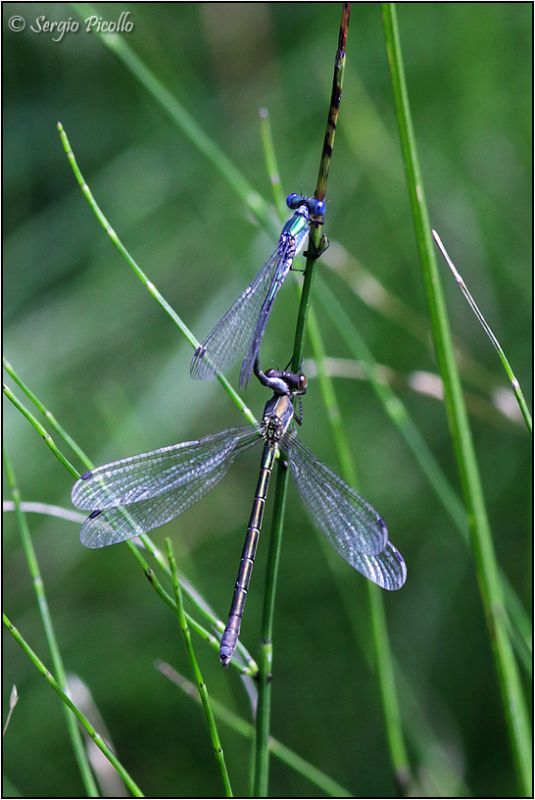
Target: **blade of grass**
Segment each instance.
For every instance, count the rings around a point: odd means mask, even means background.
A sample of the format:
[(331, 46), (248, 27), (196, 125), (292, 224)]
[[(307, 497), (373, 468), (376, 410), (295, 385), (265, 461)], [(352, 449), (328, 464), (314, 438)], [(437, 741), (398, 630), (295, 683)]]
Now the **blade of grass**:
[(6, 371), (13, 379), (44, 417), (49, 421), (51, 425), (58, 433), (82, 462), (87, 462), (87, 458), (82, 450), (72, 438), (59, 423), (52, 413), (24, 383), (7, 359), (3, 356), (3, 366)]
[(382, 6), (385, 37), (403, 158), (427, 302), (429, 308), (436, 355), (444, 386), (446, 410), (464, 497), (477, 576), (490, 635), (501, 694), (520, 787), (523, 794), (530, 795), (532, 782), (531, 763), (532, 747), (527, 711), (517, 668), (505, 620), (501, 588), (480, 478), (453, 350), (451, 336), (440, 279), (434, 258), (431, 235), (410, 110), (404, 72), (395, 5), (385, 2)]
[(280, 218), (284, 218), (288, 210), (281, 182), (275, 151), (271, 126), (269, 122), (269, 113), (266, 108), (262, 108), (259, 112), (262, 142), (269, 180), (272, 190), (274, 203)]
[[(177, 313), (165, 299), (154, 284), (138, 265), (122, 242), (93, 197), (92, 193), (81, 172), (78, 165), (67, 135), (62, 125), (58, 121), (57, 126), (63, 147), (76, 179), (87, 201), (100, 224), (136, 276), (173, 321), (182, 334), (194, 349), (198, 346), (199, 342)], [(256, 418), (222, 373), (217, 372), (217, 379), (238, 409), (252, 425), (257, 425)]]
[(184, 610), (175, 557), (171, 541), (168, 537), (166, 543), (167, 555), (171, 571), (174, 592), (177, 617), (179, 626), (183, 634), (188, 654), (205, 717), (208, 730), (213, 747), (213, 751), (220, 773), (226, 797), (232, 797), (233, 795), (224, 755), (206, 684), (204, 680), (196, 657), (186, 616)]
[[(62, 689), (66, 691), (67, 681), (63, 661), (54, 628), (45, 590), (45, 585), (43, 580), (26, 518), (21, 509), (21, 499), (12, 463), (6, 448), (3, 447), (3, 458), (5, 474), (15, 508), (15, 515), (22, 545), (29, 573), (31, 577), (39, 611), (53, 666)], [(86, 793), (91, 797), (100, 797), (99, 793), (88, 759), (81, 733), (72, 714), (64, 707), (68, 734), (70, 739)]]
[[(71, 511), (61, 506), (50, 504), (31, 501), (21, 501), (19, 507), (23, 513), (34, 513), (74, 522), (78, 524), (82, 524), (86, 517), (81, 513)], [(11, 501), (2, 501), (2, 512), (14, 512), (16, 509), (15, 503)]]
[(533, 433), (532, 418), (528, 408), (520, 385), (513, 371), (502, 347), (488, 324), (460, 274), (457, 270), (454, 264), (446, 250), (437, 232), (433, 229), (432, 233), (440, 252), (453, 275), (460, 289), (479, 322), (498, 354), (500, 360), (510, 382), (526, 425), (530, 433)]
[(136, 797), (145, 797), (142, 792), (128, 772), (110, 749), (104, 740), (65, 692), (60, 684), (33, 650), (19, 631), (12, 623), (5, 613), (3, 613), (3, 622), (6, 627), (17, 643), (47, 682), (60, 698), (62, 702), (74, 715), (87, 732), (91, 739), (112, 765), (131, 793)]
[(280, 559), (288, 483), (287, 482), (287, 470), (284, 463), (280, 462), (277, 469), (277, 477), (273, 510), (273, 518), (270, 535), (268, 552), (262, 615), (259, 666), (258, 696), (256, 712), (256, 735), (254, 741), (254, 756), (252, 780), (252, 797), (267, 797), (269, 774), (269, 737), (271, 713), (271, 686), (273, 655), (273, 624), (276, 590)]

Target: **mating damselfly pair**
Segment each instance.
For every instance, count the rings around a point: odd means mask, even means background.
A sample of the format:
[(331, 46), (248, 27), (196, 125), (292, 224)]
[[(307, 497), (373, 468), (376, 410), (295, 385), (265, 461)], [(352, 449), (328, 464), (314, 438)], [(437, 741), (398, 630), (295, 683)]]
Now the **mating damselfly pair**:
[[(384, 589), (395, 590), (402, 586), (406, 577), (405, 561), (389, 540), (386, 526), (380, 515), (342, 479), (313, 456), (297, 437), (296, 424), (301, 421), (294, 408), (295, 400), (305, 394), (308, 381), (303, 374), (277, 370), (262, 371), (258, 356), (259, 346), (275, 296), (307, 234), (311, 223), (311, 211), (324, 213), (320, 202), (290, 194), (288, 204), (297, 211), (284, 227), (275, 254), (263, 266), (250, 286), (238, 299), (196, 352), (191, 367), (198, 377), (209, 377), (223, 365), (228, 365), (245, 345), (246, 351), (241, 370), (242, 381), (247, 381), (250, 369), (273, 394), (265, 406), (260, 426), (231, 428), (198, 440), (165, 447), (108, 464), (86, 472), (75, 484), (72, 494), (73, 504), (91, 512), (81, 529), (81, 543), (92, 548), (105, 547), (143, 534), (174, 519), (200, 499), (222, 479), (237, 456), (263, 441), (259, 475), (227, 624), (220, 643), (220, 657), (223, 664), (228, 664), (236, 646), (261, 528), (272, 468), (277, 457), (282, 457), (289, 468), (307, 511), (333, 547), (350, 565)], [(245, 314), (241, 339), (237, 342), (241, 314)]]

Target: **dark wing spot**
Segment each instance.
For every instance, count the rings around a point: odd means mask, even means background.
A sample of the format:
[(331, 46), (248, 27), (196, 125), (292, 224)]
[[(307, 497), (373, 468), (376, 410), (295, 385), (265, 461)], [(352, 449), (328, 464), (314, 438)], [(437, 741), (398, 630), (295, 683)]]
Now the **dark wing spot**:
[(99, 509), (95, 509), (97, 510), (92, 511), (88, 518), (89, 519), (93, 519), (100, 515), (102, 512), (103, 511)]
[(86, 480), (92, 477), (93, 473), (90, 469), (89, 471), (87, 471), (80, 476), (80, 480)]

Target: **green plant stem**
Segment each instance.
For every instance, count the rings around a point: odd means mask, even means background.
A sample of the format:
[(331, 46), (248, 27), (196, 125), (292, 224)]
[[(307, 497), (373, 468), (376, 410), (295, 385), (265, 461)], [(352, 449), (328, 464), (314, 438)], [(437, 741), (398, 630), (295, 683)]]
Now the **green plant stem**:
[[(352, 793), (316, 767), (295, 753), (274, 737), (269, 737), (268, 744), (270, 753), (320, 789), (327, 795), (333, 797), (353, 797)], [(245, 738), (253, 739), (255, 735), (255, 729), (253, 725), (227, 708), (224, 704), (212, 698), (212, 708), (217, 719), (224, 723), (241, 736)], [(200, 702), (199, 694), (195, 686), (166, 663), (157, 661), (156, 665), (160, 672), (182, 690), (188, 697), (196, 702)]]
[(263, 107), (259, 112), (262, 142), (269, 179), (273, 195), (273, 199), (279, 216), (283, 218), (287, 213), (288, 209), (286, 203), (286, 199), (282, 187), (281, 180), (276, 158), (272, 132), (269, 120), (269, 111)]
[(23, 381), (7, 359), (3, 356), (3, 367), (45, 418), (50, 422), (52, 428), (58, 432), (61, 437), (83, 463), (88, 461), (83, 451), (74, 440), (60, 424), (53, 414), (27, 386)]
[(478, 581), (490, 635), (509, 734), (522, 793), (530, 796), (532, 781), (531, 764), (532, 746), (527, 712), (517, 668), (508, 633), (500, 582), (476, 458), (452, 347), (451, 334), (441, 284), (434, 257), (431, 234), (411, 117), (403, 66), (395, 6), (385, 2), (382, 6), (386, 44), (403, 157), (427, 301), (430, 313), (433, 338), (438, 363), (444, 386), (446, 410), (463, 492)]
[[(277, 477), (277, 496), (273, 516), (271, 536), (273, 542), (269, 552), (264, 597), (261, 654), (259, 661), (258, 698), (256, 717), (256, 734), (254, 754), (253, 787), (255, 797), (264, 797), (268, 795), (269, 775), (269, 750), (267, 745), (270, 727), (271, 691), (271, 676), (273, 657), (273, 642), (272, 638), (275, 595), (283, 527), (288, 475), (287, 470), (279, 466)], [(350, 13), (350, 3), (343, 3), (329, 111), (315, 192), (315, 197), (321, 200), (325, 198), (328, 178), (340, 105), (346, 56), (346, 47)], [(291, 366), (293, 372), (299, 372), (303, 355), (305, 329), (310, 307), (310, 299), (315, 260), (317, 260), (320, 246), (322, 224), (315, 223), (311, 228), (304, 279), (297, 319)], [(266, 149), (273, 168), (274, 160), (274, 150)]]
[(91, 739), (112, 765), (130, 792), (136, 797), (145, 797), (140, 789), (97, 731), (64, 691), (60, 684), (33, 650), (19, 631), (11, 622), (7, 615), (3, 613), (3, 623), (24, 652), (47, 682), (60, 698), (62, 702), (74, 715), (85, 729)]
[(433, 230), (432, 233), (438, 248), (468, 303), (493, 346), (498, 354), (500, 360), (510, 382), (523, 418), (530, 434), (533, 432), (532, 419), (519, 382), (515, 375), (503, 349), (483, 315), (465, 283), (446, 250), (437, 232)]
[[(53, 666), (62, 689), (66, 691), (67, 681), (63, 661), (56, 636), (46, 595), (45, 588), (26, 517), (21, 509), (21, 498), (11, 460), (5, 446), (3, 452), (4, 469), (7, 482), (14, 503), (16, 520), (27, 565), (32, 581), (39, 611)], [(64, 707), (68, 733), (86, 792), (89, 797), (99, 797), (99, 793), (88, 759), (81, 733), (72, 714)]]
[(168, 537), (166, 543), (167, 554), (171, 572), (174, 591), (177, 617), (179, 625), (184, 637), (186, 648), (201, 701), (216, 761), (219, 768), (226, 797), (232, 797), (233, 795), (224, 755), (218, 731), (207, 688), (202, 675), (195, 653), (186, 615), (184, 611), (181, 590), (177, 570), (176, 561), (171, 541)]
[(273, 522), (270, 536), (265, 583), (259, 662), (259, 688), (256, 717), (255, 760), (253, 783), (253, 797), (267, 797), (269, 770), (269, 730), (270, 726), (273, 643), (273, 624), (276, 589), (279, 568), (288, 482), (287, 481), (287, 466), (280, 460), (277, 466), (277, 478), (273, 511)]
[[(42, 438), (49, 449), (76, 480), (81, 475), (72, 464), (65, 457), (48, 432), (28, 409), (18, 399), (8, 387), (4, 385), (4, 393), (17, 409), (30, 423)], [(176, 608), (173, 600), (163, 588), (139, 549), (132, 541), (126, 541), (126, 545), (142, 569), (149, 582), (158, 594), (172, 609)], [(188, 595), (200, 613), (209, 620), (210, 624), (221, 633), (224, 629), (224, 623), (208, 610), (207, 604), (199, 603), (195, 593), (188, 590)], [(237, 662), (233, 666), (244, 674), (255, 675), (258, 670), (256, 663), (252, 658), (245, 647), (240, 642), (238, 651), (244, 662), (244, 666)], [(140, 539), (165, 572), (170, 576), (169, 568), (162, 555), (153, 543), (148, 535), (144, 534)], [(191, 626), (213, 649), (218, 650), (218, 643), (213, 641), (214, 637), (199, 624), (190, 617)], [(18, 384), (30, 398), (38, 399), (18, 375)], [(90, 470), (93, 465), (81, 448), (77, 445), (77, 449), (81, 453), (83, 463)], [(49, 417), (49, 421), (54, 425), (56, 421), (54, 417)], [(11, 365), (11, 370), (16, 374), (14, 369)], [(38, 401), (40, 405), (44, 407), (42, 403)]]
[[(63, 147), (76, 179), (86, 199), (103, 229), (136, 276), (172, 320), (182, 334), (194, 349), (198, 346), (199, 342), (180, 317), (159, 291), (155, 285), (142, 270), (124, 245), (100, 208), (95, 199), (79, 168), (68, 138), (62, 124), (58, 121), (57, 126)], [(216, 372), (217, 379), (240, 412), (253, 426), (258, 424), (252, 412), (222, 373)]]
[(60, 450), (51, 436), (31, 412), (21, 402), (7, 385), (3, 383), (3, 393), (17, 409), (30, 423), (44, 441), (47, 446), (53, 453), (63, 466), (68, 470), (72, 477), (78, 480), (79, 473), (76, 469)]

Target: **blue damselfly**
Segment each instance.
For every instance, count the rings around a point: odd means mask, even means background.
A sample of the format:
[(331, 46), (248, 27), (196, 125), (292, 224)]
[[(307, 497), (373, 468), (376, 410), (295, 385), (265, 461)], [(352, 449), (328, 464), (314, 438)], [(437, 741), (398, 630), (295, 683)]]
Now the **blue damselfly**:
[(264, 443), (257, 485), (227, 624), (220, 643), (220, 658), (223, 664), (228, 665), (236, 645), (259, 538), (272, 468), (279, 451), (289, 467), (304, 504), (312, 519), (338, 553), (353, 567), (370, 580), (387, 590), (398, 590), (406, 579), (406, 567), (402, 556), (389, 541), (386, 525), (374, 508), (329, 468), (318, 461), (297, 438), (295, 423), (301, 421), (294, 408), (295, 399), (306, 392), (307, 380), (303, 374), (272, 370), (263, 373), (256, 363), (255, 371), (260, 380), (274, 392), (265, 406), (261, 426), (232, 428), (199, 440), (178, 444), (120, 460), (86, 472), (76, 483), (72, 492), (72, 501), (78, 508), (92, 512), (81, 527), (81, 542), (89, 548), (104, 547), (141, 535), (175, 518), (200, 499), (223, 478), (234, 459), (260, 441)]
[(287, 197), (287, 206), (295, 212), (282, 229), (276, 249), (261, 267), (252, 281), (195, 351), (190, 367), (191, 377), (199, 379), (211, 379), (219, 372), (225, 372), (239, 356), (243, 356), (240, 374), (240, 384), (243, 388), (249, 380), (276, 296), (293, 264), (295, 257), (303, 248), (312, 224), (323, 220), (325, 202), (293, 193)]

